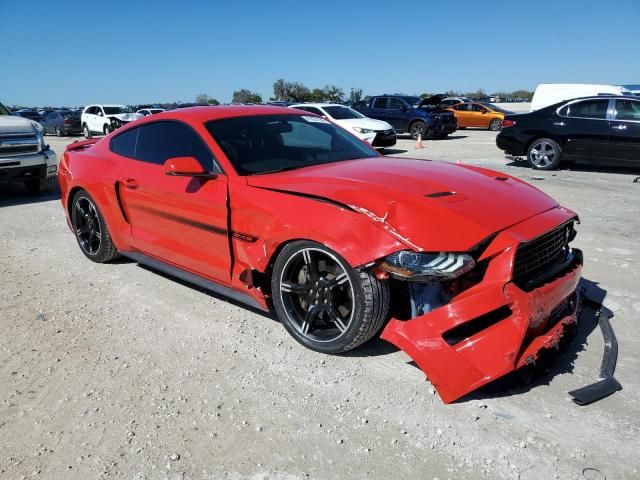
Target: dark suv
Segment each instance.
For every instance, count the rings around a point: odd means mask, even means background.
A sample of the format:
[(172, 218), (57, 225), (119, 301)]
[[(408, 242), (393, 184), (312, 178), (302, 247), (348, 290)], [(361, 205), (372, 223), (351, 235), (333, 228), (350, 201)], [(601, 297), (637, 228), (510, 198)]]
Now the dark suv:
[(419, 97), (402, 95), (382, 95), (372, 97), (368, 100), (354, 104), (353, 108), (368, 117), (386, 121), (394, 128), (397, 133), (409, 133), (413, 139), (417, 139), (419, 134), (424, 138), (443, 138), (457, 130), (457, 124), (454, 114), (439, 107), (439, 103), (446, 95), (436, 95), (423, 99)]

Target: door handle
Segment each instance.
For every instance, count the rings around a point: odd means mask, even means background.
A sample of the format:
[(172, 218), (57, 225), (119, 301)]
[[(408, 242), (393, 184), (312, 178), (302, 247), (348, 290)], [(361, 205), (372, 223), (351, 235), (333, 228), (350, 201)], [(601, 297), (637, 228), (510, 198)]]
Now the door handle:
[(556, 126), (565, 126), (565, 124), (562, 120), (561, 122), (554, 122), (553, 125)]
[(128, 188), (135, 189), (139, 187), (139, 184), (137, 180), (132, 178), (125, 178), (123, 181), (124, 185)]
[(628, 127), (627, 126), (623, 124), (624, 125), (620, 125), (612, 126), (612, 128), (620, 131), (624, 130)]

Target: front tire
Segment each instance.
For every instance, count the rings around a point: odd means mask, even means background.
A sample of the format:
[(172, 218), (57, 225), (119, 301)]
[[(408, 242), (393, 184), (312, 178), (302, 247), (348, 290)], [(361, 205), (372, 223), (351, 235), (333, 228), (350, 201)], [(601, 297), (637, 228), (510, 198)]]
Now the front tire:
[(410, 135), (413, 140), (417, 140), (419, 133), (424, 141), (426, 137), (427, 132), (427, 128), (425, 123), (421, 121), (415, 121), (410, 125), (409, 130)]
[(108, 134), (112, 132), (111, 127), (107, 124), (105, 124), (103, 130), (103, 132), (105, 136), (110, 135)]
[(561, 157), (562, 153), (559, 145), (555, 140), (548, 138), (540, 138), (533, 141), (529, 147), (527, 153), (527, 160), (532, 168), (538, 170), (552, 170), (557, 169), (561, 161)]
[(61, 137), (63, 136), (60, 127), (56, 126), (55, 131), (56, 136)]
[(75, 195), (72, 202), (71, 218), (74, 231), (79, 245), (84, 255), (91, 260), (98, 263), (105, 263), (114, 259), (118, 254), (117, 250), (111, 239), (105, 220), (92, 197), (85, 190), (80, 190)]
[(348, 351), (368, 341), (379, 331), (386, 319), (389, 306), (389, 292), (387, 283), (379, 280), (370, 272), (357, 272), (338, 254), (320, 244), (309, 241), (295, 241), (285, 247), (276, 260), (271, 281), (272, 295), (276, 314), (287, 331), (301, 344), (315, 351), (332, 354)]
[(85, 138), (86, 139), (90, 139), (92, 138), (92, 134), (87, 124), (86, 123), (83, 127), (83, 134)]

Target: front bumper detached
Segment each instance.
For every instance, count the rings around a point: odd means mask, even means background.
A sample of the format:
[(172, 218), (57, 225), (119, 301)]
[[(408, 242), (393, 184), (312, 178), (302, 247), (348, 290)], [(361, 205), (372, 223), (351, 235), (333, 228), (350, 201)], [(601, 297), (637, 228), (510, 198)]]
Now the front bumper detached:
[[(574, 250), (575, 260), (560, 277), (526, 293), (513, 283), (484, 282), (473, 288), (474, 292), (426, 314), (404, 321), (392, 319), (383, 331), (381, 337), (405, 351), (425, 373), (445, 403), (453, 402), (468, 393), (508, 373), (535, 362), (543, 350), (556, 347), (568, 328), (577, 323), (580, 309), (580, 295), (577, 288), (582, 268), (582, 256), (580, 251)], [(470, 329), (474, 332), (469, 336), (460, 333), (460, 329)]]
[(600, 370), (599, 381), (578, 389), (569, 392), (574, 402), (579, 405), (584, 406), (606, 397), (622, 389), (621, 385), (614, 377), (615, 368), (618, 354), (618, 346), (617, 341), (609, 320), (613, 315), (610, 310), (589, 298), (585, 298), (585, 303), (597, 309), (598, 323), (604, 339), (604, 352)]

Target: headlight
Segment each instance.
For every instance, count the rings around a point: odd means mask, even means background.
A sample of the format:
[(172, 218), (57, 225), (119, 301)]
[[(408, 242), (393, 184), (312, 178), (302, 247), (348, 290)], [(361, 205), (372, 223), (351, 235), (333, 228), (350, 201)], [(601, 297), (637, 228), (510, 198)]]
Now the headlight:
[(385, 257), (380, 267), (395, 276), (406, 279), (424, 279), (443, 280), (456, 278), (472, 269), (475, 265), (474, 259), (469, 255), (465, 253), (440, 252), (438, 253), (420, 253), (407, 250), (403, 250)]
[(354, 131), (363, 134), (373, 133), (373, 130), (364, 128), (357, 127), (353, 127)]

